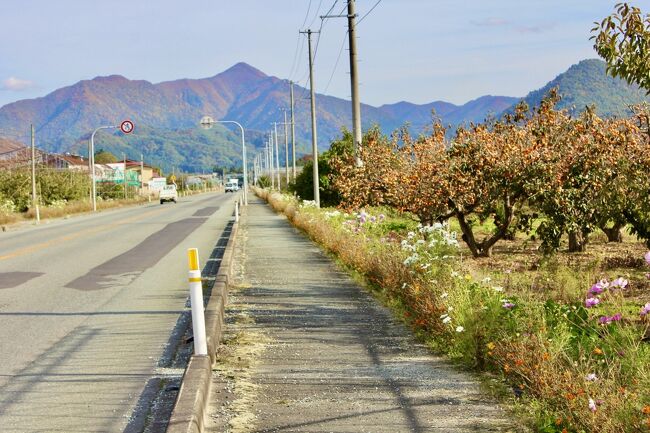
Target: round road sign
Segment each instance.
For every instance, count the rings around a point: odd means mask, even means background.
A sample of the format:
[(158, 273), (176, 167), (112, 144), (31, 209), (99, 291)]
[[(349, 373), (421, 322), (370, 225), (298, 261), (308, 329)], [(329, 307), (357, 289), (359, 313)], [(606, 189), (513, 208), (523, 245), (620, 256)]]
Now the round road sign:
[(134, 131), (134, 123), (129, 120), (125, 120), (120, 124), (120, 128), (123, 133), (128, 134)]

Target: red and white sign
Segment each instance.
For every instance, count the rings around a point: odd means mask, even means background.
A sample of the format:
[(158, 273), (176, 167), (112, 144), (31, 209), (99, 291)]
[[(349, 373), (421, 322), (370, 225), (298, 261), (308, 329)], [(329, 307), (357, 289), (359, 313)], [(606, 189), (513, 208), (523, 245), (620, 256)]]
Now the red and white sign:
[(120, 125), (120, 129), (123, 133), (128, 134), (134, 131), (134, 126), (133, 122), (129, 120), (124, 120)]

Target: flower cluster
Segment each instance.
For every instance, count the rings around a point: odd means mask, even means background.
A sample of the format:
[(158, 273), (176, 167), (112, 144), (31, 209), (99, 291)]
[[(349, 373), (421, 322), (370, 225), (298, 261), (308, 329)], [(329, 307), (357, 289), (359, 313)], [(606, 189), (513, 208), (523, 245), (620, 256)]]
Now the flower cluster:
[(419, 224), (417, 228), (417, 232), (411, 231), (407, 233), (407, 237), (401, 241), (401, 246), (402, 250), (412, 253), (405, 259), (404, 264), (408, 266), (419, 264), (421, 270), (427, 270), (433, 260), (444, 259), (450, 258), (451, 249), (456, 249), (459, 245), (455, 232), (449, 230), (447, 224), (436, 223), (432, 225), (425, 225)]
[(610, 282), (609, 283), (606, 279), (602, 279), (596, 283), (592, 285), (590, 289), (587, 292), (587, 296), (585, 300), (584, 304), (586, 308), (591, 308), (595, 307), (601, 303), (601, 300), (600, 296), (608, 290), (613, 290), (622, 289), (626, 288), (629, 282), (625, 278), (620, 277)]
[(301, 208), (317, 208), (316, 202), (313, 200), (303, 200), (300, 205)]
[(617, 321), (621, 321), (622, 317), (621, 313), (618, 313), (611, 316), (601, 316), (599, 319), (599, 323), (604, 325)]
[[(352, 214), (352, 218), (344, 222), (343, 227), (348, 230), (354, 233), (360, 233), (365, 228), (369, 225), (383, 222), (386, 218), (384, 214), (379, 214), (378, 216), (374, 216), (368, 213), (362, 209), (360, 212)], [(330, 214), (330, 218), (336, 216), (340, 215), (340, 213), (335, 213), (339, 211), (334, 211)]]

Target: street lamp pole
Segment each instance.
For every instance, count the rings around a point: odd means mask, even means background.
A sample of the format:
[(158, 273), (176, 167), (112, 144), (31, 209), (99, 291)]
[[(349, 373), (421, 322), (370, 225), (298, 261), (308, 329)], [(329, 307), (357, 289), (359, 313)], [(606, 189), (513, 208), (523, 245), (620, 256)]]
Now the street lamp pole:
[(95, 173), (94, 146), (94, 137), (96, 133), (100, 130), (105, 129), (111, 129), (118, 128), (118, 126), (110, 125), (112, 126), (101, 126), (97, 128), (92, 132), (90, 142), (90, 156), (89, 154), (90, 161), (92, 181), (92, 203), (93, 211), (97, 211), (96, 200), (96, 177)]
[(241, 134), (242, 150), (243, 174), (243, 179), (244, 189), (243, 193), (244, 199), (244, 205), (248, 206), (248, 187), (247, 164), (246, 154), (245, 139), (245, 135), (243, 126), (238, 122), (230, 120), (215, 120), (208, 116), (201, 119), (201, 125), (205, 127), (207, 126), (210, 127), (215, 123), (228, 124), (234, 124), (238, 126), (240, 130)]

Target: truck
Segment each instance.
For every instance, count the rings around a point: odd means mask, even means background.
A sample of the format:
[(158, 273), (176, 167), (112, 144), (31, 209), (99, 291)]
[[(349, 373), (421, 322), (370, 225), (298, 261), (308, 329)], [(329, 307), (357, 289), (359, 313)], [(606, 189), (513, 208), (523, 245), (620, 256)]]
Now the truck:
[(177, 192), (177, 188), (175, 184), (169, 184), (164, 186), (160, 191), (159, 197), (161, 206), (166, 201), (171, 201), (177, 203), (178, 194)]
[(233, 192), (233, 193), (239, 190), (239, 183), (238, 179), (234, 178), (231, 178), (226, 182), (224, 190), (226, 192)]

